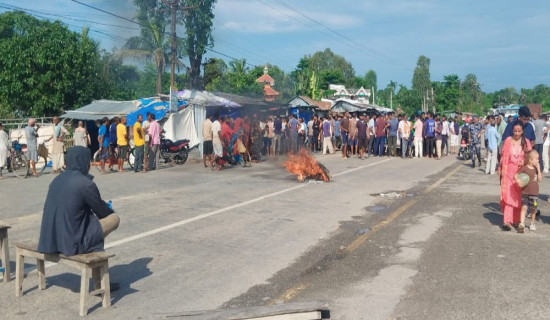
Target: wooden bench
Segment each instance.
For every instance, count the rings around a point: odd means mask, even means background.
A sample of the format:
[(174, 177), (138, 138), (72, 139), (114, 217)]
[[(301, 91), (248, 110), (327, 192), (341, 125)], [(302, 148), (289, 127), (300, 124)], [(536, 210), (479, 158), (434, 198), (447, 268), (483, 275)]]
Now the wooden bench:
[[(24, 257), (37, 258), (38, 283), (38, 287), (42, 290), (46, 289), (45, 274), (45, 261), (52, 262), (74, 267), (80, 270), (81, 274), (80, 301), (79, 311), (81, 316), (85, 316), (88, 311), (86, 303), (89, 296), (93, 296), (98, 294), (102, 294), (102, 305), (105, 309), (111, 306), (110, 295), (110, 287), (108, 259), (115, 255), (104, 252), (97, 252), (72, 256), (66, 256), (62, 254), (45, 254), (37, 251), (37, 244), (21, 243), (16, 243), (16, 265), (15, 294), (18, 298), (22, 296), (22, 285), (24, 278)], [(93, 278), (94, 290), (90, 292), (89, 284), (90, 276)]]
[(3, 272), (3, 282), (6, 283), (10, 281), (10, 266), (9, 251), (8, 232), (9, 226), (4, 226), (0, 225), (0, 244), (1, 258), (3, 267), (0, 268), (0, 272)]

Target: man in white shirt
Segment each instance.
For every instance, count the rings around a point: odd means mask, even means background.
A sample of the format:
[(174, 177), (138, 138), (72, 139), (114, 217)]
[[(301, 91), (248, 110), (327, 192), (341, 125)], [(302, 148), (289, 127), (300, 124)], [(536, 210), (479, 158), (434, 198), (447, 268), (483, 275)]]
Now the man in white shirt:
[(313, 152), (313, 124), (314, 122), (312, 117), (308, 122), (307, 125), (307, 130), (309, 145), (311, 151)]
[(370, 157), (371, 153), (373, 150), (375, 139), (375, 124), (377, 116), (376, 114), (372, 114), (369, 121), (368, 122), (368, 129), (369, 138), (367, 152), (367, 157)]
[(408, 149), (408, 145), (410, 134), (410, 130), (411, 130), (409, 121), (408, 120), (406, 114), (403, 114), (401, 121), (399, 122), (398, 129), (399, 134), (401, 138), (401, 148), (402, 158), (405, 159), (407, 154)]
[[(221, 116), (218, 114), (216, 114), (216, 120), (213, 122), (212, 127), (212, 133), (213, 141), (212, 139), (213, 147), (214, 158), (211, 162), (210, 165), (213, 169), (214, 167), (214, 163), (217, 163), (217, 160), (223, 157), (223, 145), (221, 139)], [(220, 168), (218, 164), (218, 169)]]
[(208, 157), (208, 162), (210, 163), (212, 162), (213, 144), (213, 133), (212, 126), (213, 124), (208, 115), (204, 121), (203, 121), (202, 125), (203, 147), (203, 162), (205, 169), (207, 166), (206, 160)]
[(448, 155), (449, 151), (449, 145), (448, 141), (449, 137), (449, 121), (448, 123), (447, 118), (444, 114), (442, 117), (442, 129), (441, 133), (442, 137), (442, 154), (444, 149), (444, 155)]

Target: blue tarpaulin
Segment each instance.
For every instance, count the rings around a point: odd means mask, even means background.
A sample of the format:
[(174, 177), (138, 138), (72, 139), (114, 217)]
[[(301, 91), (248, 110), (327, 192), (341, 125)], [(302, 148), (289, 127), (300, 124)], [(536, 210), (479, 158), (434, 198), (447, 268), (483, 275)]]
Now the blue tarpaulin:
[[(143, 107), (138, 108), (136, 111), (132, 112), (127, 115), (127, 126), (133, 126), (137, 119), (137, 117), (140, 113), (143, 117), (145, 121), (146, 115), (149, 112), (155, 115), (155, 118), (158, 120), (163, 118), (168, 112), (170, 107), (169, 102), (165, 102), (159, 101), (151, 103), (152, 99), (140, 99)], [(180, 109), (183, 107), (187, 106), (187, 102), (183, 101), (178, 101), (178, 108)], [(148, 106), (143, 102), (149, 102)]]

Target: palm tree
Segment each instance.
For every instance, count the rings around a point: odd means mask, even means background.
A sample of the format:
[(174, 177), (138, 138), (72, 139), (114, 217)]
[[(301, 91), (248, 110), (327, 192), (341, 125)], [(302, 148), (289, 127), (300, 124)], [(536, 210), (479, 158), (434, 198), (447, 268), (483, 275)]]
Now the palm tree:
[(153, 19), (146, 19), (146, 24), (142, 28), (140, 36), (135, 36), (127, 40), (127, 41), (120, 51), (116, 52), (115, 56), (125, 59), (129, 59), (154, 62), (157, 70), (156, 91), (157, 94), (161, 93), (162, 89), (162, 75), (166, 70), (168, 60), (169, 61), (170, 37), (164, 32), (168, 21), (153, 21)]
[[(168, 8), (162, 1), (150, 0), (134, 0), (137, 10), (136, 20), (140, 23), (141, 32), (140, 36), (136, 36), (129, 39), (119, 52), (113, 55), (114, 58), (130, 59), (144, 61), (154, 61), (157, 70), (156, 91), (158, 95), (162, 90), (162, 76), (170, 62), (170, 34), (165, 30), (170, 21)], [(178, 55), (182, 55), (183, 49), (183, 42), (178, 38)], [(183, 65), (178, 58), (176, 65), (179, 70)]]
[(247, 74), (249, 70), (246, 64), (246, 59), (242, 59), (238, 60), (232, 60), (229, 64), (230, 71), (229, 73), (230, 79), (230, 84), (238, 93), (242, 93), (246, 89), (248, 81), (248, 76)]

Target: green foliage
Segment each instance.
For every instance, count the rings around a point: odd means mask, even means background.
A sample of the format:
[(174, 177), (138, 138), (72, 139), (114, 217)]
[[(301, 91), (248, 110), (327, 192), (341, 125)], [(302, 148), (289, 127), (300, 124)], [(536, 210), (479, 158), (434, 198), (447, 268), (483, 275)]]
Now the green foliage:
[(212, 88), (218, 86), (221, 79), (227, 71), (228, 67), (226, 63), (221, 59), (212, 58), (205, 63), (204, 72), (203, 82), (205, 86), (205, 89), (209, 91), (213, 91)]
[(186, 6), (198, 6), (198, 8), (191, 9), (180, 13), (179, 17), (185, 26), (185, 32), (184, 49), (189, 58), (190, 66), (189, 74), (192, 89), (202, 89), (203, 85), (200, 80), (200, 70), (203, 56), (207, 48), (213, 45), (213, 40), (212, 33), (214, 14), (214, 7), (217, 0), (186, 0), (181, 2)]
[(4, 115), (8, 114), (20, 116), (38, 116), (59, 114), (63, 110), (79, 107), (89, 102), (100, 94), (98, 81), (100, 74), (100, 55), (97, 49), (97, 44), (88, 37), (86, 28), (81, 34), (70, 31), (59, 22), (42, 21), (21, 12), (7, 12), (0, 15), (0, 98)]
[(169, 61), (170, 45), (170, 37), (166, 32), (166, 28), (169, 22), (170, 13), (166, 5), (160, 0), (134, 0), (134, 3), (137, 8), (137, 13), (136, 20), (142, 25), (140, 35), (128, 39), (120, 51), (117, 52), (117, 56), (127, 60), (134, 60), (147, 62), (154, 61), (156, 68), (156, 84), (155, 82), (156, 93), (162, 93), (162, 84), (163, 74), (166, 70)]
[(374, 88), (374, 92), (376, 92), (378, 91), (377, 80), (377, 75), (375, 71), (371, 69), (366, 72), (366, 73), (363, 80), (363, 85), (366, 89), (370, 89)]
[[(328, 48), (323, 51), (316, 52), (312, 55), (307, 55), (301, 58), (295, 70), (290, 74), (296, 84), (296, 89), (295, 91), (297, 95), (316, 96), (323, 90), (328, 89), (328, 84), (343, 84), (349, 87), (354, 87), (357, 81), (353, 67), (344, 57), (337, 55)], [(314, 81), (312, 82), (313, 75), (315, 75)]]
[(412, 83), (412, 89), (423, 93), (430, 89), (430, 83), (431, 85), (429, 68), (430, 64), (430, 59), (425, 56), (421, 55), (418, 59), (416, 67), (413, 74)]

